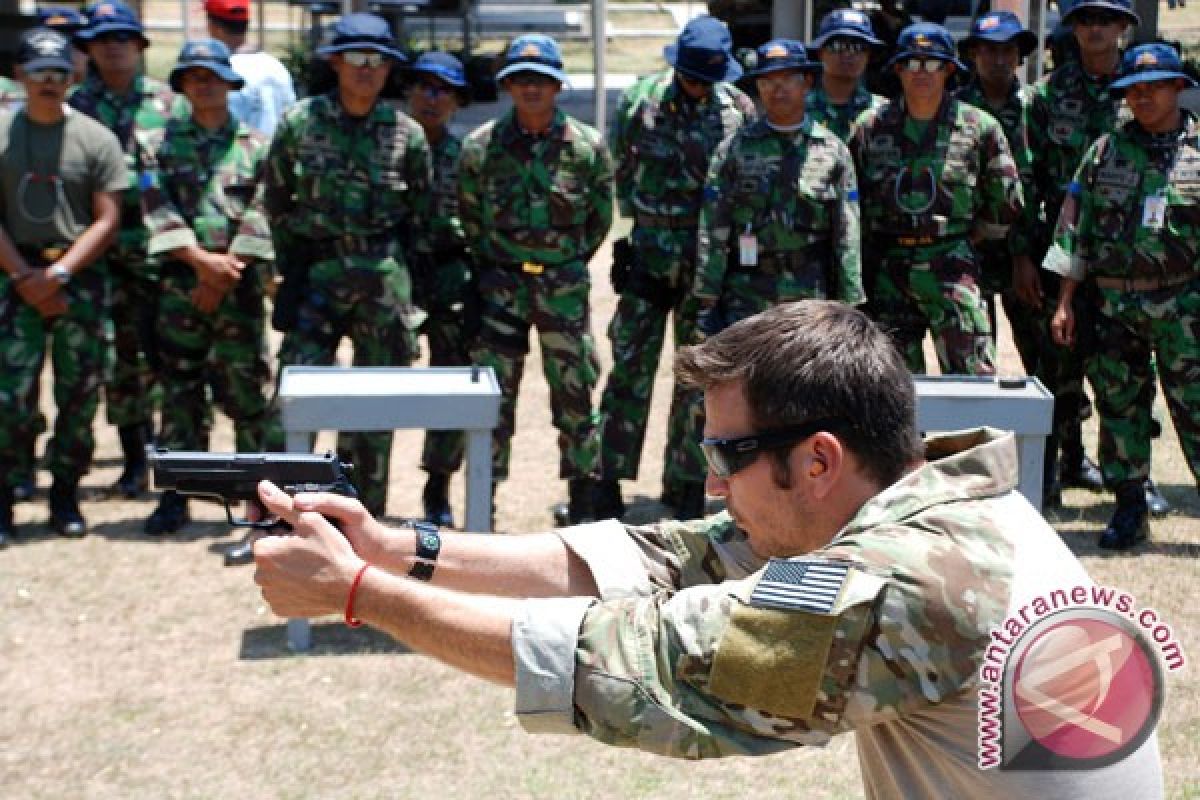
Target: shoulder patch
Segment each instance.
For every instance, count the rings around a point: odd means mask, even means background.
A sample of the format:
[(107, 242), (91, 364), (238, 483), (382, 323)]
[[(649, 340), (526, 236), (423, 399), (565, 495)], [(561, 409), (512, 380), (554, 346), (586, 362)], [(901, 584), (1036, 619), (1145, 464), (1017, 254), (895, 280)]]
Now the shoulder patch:
[(834, 608), (846, 583), (850, 568), (850, 564), (828, 561), (777, 559), (773, 557), (752, 592), (749, 602), (751, 606), (789, 611), (795, 610), (828, 615)]

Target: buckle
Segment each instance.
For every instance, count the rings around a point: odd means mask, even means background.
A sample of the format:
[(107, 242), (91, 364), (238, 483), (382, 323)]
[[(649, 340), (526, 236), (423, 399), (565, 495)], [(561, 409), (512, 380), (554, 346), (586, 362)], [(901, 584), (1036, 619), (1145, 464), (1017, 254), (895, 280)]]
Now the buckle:
[(41, 258), (50, 262), (56, 262), (65, 254), (66, 249), (62, 247), (46, 247), (41, 252)]
[(533, 275), (541, 275), (544, 271), (544, 265), (534, 262), (526, 261), (522, 263), (521, 268), (523, 273)]

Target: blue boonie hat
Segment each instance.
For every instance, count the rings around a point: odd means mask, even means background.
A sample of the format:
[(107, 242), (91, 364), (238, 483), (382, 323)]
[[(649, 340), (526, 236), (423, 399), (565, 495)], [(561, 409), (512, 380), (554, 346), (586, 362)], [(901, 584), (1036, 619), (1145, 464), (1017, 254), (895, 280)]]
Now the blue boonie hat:
[(774, 39), (756, 49), (755, 67), (746, 74), (750, 77), (758, 77), (772, 72), (793, 69), (806, 73), (818, 74), (823, 71), (823, 64), (809, 59), (807, 49), (802, 42), (788, 39)]
[(558, 43), (552, 38), (543, 34), (526, 34), (517, 37), (512, 41), (506, 53), (502, 67), (496, 75), (496, 79), (500, 80), (519, 72), (536, 72), (552, 77), (560, 83), (567, 83), (567, 77), (563, 67), (561, 52)]
[(426, 73), (437, 77), (454, 87), (463, 88), (467, 86), (465, 71), (461, 62), (451, 54), (438, 51), (430, 51), (420, 55), (413, 64), (409, 67), (410, 71)]
[(76, 34), (79, 39), (86, 42), (108, 33), (129, 32), (138, 34), (144, 43), (148, 44), (143, 25), (134, 9), (119, 0), (106, 0), (106, 2), (97, 3), (88, 8), (88, 24)]
[(875, 46), (883, 46), (884, 42), (876, 37), (868, 15), (858, 9), (837, 9), (825, 15), (818, 28), (818, 34), (809, 45), (812, 50), (819, 50), (832, 38), (850, 38), (859, 39)]
[(959, 44), (960, 52), (965, 53), (967, 48), (974, 42), (983, 41), (998, 43), (1016, 42), (1022, 57), (1029, 55), (1037, 48), (1038, 36), (1031, 31), (1024, 29), (1018, 17), (1010, 11), (993, 11), (980, 16), (973, 24), (968, 35)]
[(702, 15), (689, 20), (674, 43), (665, 47), (663, 52), (666, 60), (675, 70), (693, 79), (711, 83), (736, 80), (742, 76), (743, 70), (732, 54), (732, 37), (726, 23), (707, 15)]
[(357, 12), (341, 16), (334, 24), (330, 43), (317, 49), (317, 54), (324, 57), (344, 51), (371, 51), (381, 53), (400, 62), (406, 62), (407, 58), (397, 47), (396, 39), (386, 21), (378, 15), (364, 12)]
[(169, 76), (169, 83), (174, 92), (181, 92), (181, 76), (186, 70), (199, 67), (210, 70), (226, 83), (231, 84), (234, 89), (241, 89), (246, 82), (232, 68), (230, 51), (224, 43), (214, 39), (199, 39), (185, 42), (179, 54), (176, 65), (172, 69)]
[(38, 27), (25, 31), (20, 38), (16, 62), (25, 72), (33, 72), (43, 69), (63, 70), (69, 74), (75, 69), (72, 59), (72, 46), (69, 39), (61, 32), (45, 27)]
[(84, 28), (88, 23), (88, 18), (78, 10), (67, 7), (46, 7), (38, 10), (38, 19), (40, 25), (63, 33), (68, 36), (73, 36)]
[(932, 23), (921, 22), (911, 25), (903, 29), (898, 37), (895, 53), (885, 65), (887, 69), (902, 61), (912, 58), (930, 58), (950, 62), (959, 70), (966, 71), (965, 65), (957, 58), (954, 41), (950, 33), (942, 26)]
[(1074, 17), (1078, 16), (1079, 12), (1087, 10), (1106, 10), (1115, 12), (1124, 16), (1134, 25), (1140, 25), (1140, 18), (1133, 10), (1131, 0), (1077, 0), (1062, 16), (1062, 24), (1071, 25)]
[(1130, 86), (1137, 83), (1176, 79), (1184, 79), (1190, 87), (1197, 87), (1196, 81), (1184, 72), (1181, 58), (1177, 51), (1168, 45), (1160, 43), (1151, 43), (1133, 47), (1124, 54), (1118, 78), (1110, 84), (1110, 90), (1121, 93)]

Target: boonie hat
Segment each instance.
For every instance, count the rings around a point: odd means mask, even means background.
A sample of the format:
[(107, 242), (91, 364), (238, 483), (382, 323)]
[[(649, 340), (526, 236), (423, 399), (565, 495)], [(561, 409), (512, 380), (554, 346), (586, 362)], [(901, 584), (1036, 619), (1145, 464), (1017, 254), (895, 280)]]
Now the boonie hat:
[(968, 35), (959, 44), (960, 53), (965, 53), (972, 43), (982, 41), (1001, 43), (1016, 42), (1022, 57), (1029, 55), (1036, 49), (1038, 42), (1037, 34), (1023, 28), (1018, 17), (1010, 11), (993, 11), (979, 17), (973, 24)]
[(127, 32), (137, 34), (145, 44), (150, 44), (144, 32), (144, 28), (136, 12), (129, 6), (118, 0), (107, 0), (89, 7), (88, 25), (78, 32), (77, 37), (86, 42), (109, 33)]
[(70, 74), (74, 69), (72, 58), (72, 46), (69, 39), (61, 33), (46, 27), (36, 27), (21, 34), (16, 63), (29, 73), (43, 69), (53, 69), (62, 70)]
[(707, 15), (701, 15), (690, 20), (681, 32), (676, 42), (665, 47), (663, 52), (666, 60), (674, 69), (692, 79), (712, 83), (737, 80), (744, 72), (732, 55), (732, 38), (726, 23)]
[(788, 39), (774, 39), (759, 47), (755, 52), (755, 65), (746, 75), (753, 77), (758, 77), (773, 72), (785, 70), (799, 70), (805, 73), (820, 74), (823, 70), (823, 64), (809, 59), (807, 49), (802, 42)]
[(1110, 90), (1121, 94), (1128, 87), (1138, 83), (1177, 79), (1183, 79), (1191, 87), (1197, 87), (1197, 82), (1183, 71), (1183, 63), (1177, 51), (1170, 46), (1162, 43), (1153, 43), (1135, 46), (1124, 54), (1118, 78), (1110, 84)]
[(326, 57), (335, 53), (354, 50), (379, 52), (401, 62), (406, 62), (407, 58), (397, 47), (397, 43), (386, 21), (380, 16), (364, 12), (357, 12), (341, 16), (334, 25), (330, 43), (318, 49), (316, 54)]
[(214, 39), (199, 39), (185, 42), (179, 54), (176, 65), (172, 69), (169, 76), (169, 83), (174, 92), (181, 92), (181, 77), (184, 72), (193, 68), (203, 68), (212, 72), (235, 89), (243, 88), (245, 81), (232, 68), (230, 51), (224, 43)]
[(467, 89), (468, 85), (462, 63), (451, 54), (439, 51), (430, 51), (420, 55), (408, 69), (412, 73), (426, 74), (437, 78), (455, 88), (460, 104), (465, 104), (469, 99), (470, 95)]
[(1140, 24), (1140, 17), (1133, 11), (1131, 0), (1079, 0), (1062, 16), (1062, 23), (1068, 25), (1073, 24), (1073, 18), (1077, 17), (1079, 12), (1087, 10), (1106, 10), (1115, 12), (1127, 18), (1135, 26)]
[(883, 46), (884, 42), (876, 37), (868, 15), (858, 9), (837, 9), (825, 15), (818, 28), (818, 35), (811, 41), (810, 50), (818, 50), (834, 38), (850, 38), (862, 40), (873, 46)]
[(903, 29), (898, 37), (895, 53), (884, 67), (889, 68), (902, 61), (913, 58), (925, 58), (941, 60), (954, 64), (959, 70), (966, 71), (966, 67), (957, 57), (952, 36), (943, 26), (925, 22), (911, 25)]
[(525, 34), (515, 38), (506, 52), (502, 67), (495, 76), (498, 81), (518, 72), (536, 72), (552, 77), (560, 83), (567, 83), (567, 77), (563, 67), (561, 52), (558, 43), (552, 38), (543, 34)]

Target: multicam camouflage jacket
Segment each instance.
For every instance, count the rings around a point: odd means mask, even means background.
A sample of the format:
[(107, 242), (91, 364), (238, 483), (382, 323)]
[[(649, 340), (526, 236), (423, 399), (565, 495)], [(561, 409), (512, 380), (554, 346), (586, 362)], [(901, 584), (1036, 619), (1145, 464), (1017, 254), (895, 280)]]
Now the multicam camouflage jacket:
[(1075, 61), (1069, 61), (1025, 90), (1026, 123), (1035, 193), (1026, 201), (1040, 207), (1047, 234), (1054, 229), (1065, 198), (1067, 188), (1089, 145), (1102, 134), (1111, 132), (1131, 117), (1118, 96), (1109, 93), (1107, 86), (1112, 76), (1092, 77)]
[(848, 142), (853, 124), (864, 111), (877, 108), (886, 103), (886, 98), (872, 93), (863, 86), (859, 86), (845, 105), (834, 105), (824, 88), (819, 82), (807, 93), (805, 101), (805, 113), (807, 117), (819, 122), (836, 135), (844, 142)]
[[(800, 130), (786, 133), (773, 130), (764, 118), (751, 123), (720, 145), (712, 161), (705, 187), (698, 239), (697, 272), (692, 291), (702, 306), (711, 306), (721, 295), (729, 278), (739, 272), (758, 273), (774, 270), (786, 280), (806, 281), (806, 285), (781, 289), (781, 300), (822, 294), (854, 305), (863, 301), (860, 253), (858, 191), (854, 168), (847, 147), (833, 133), (806, 117)], [(741, 236), (754, 236), (756, 257), (743, 266), (738, 240)], [(802, 276), (800, 262), (811, 265), (810, 274)]]
[(1088, 149), (1069, 187), (1051, 248), (1044, 261), (1045, 268), (1078, 281), (1093, 277), (1167, 280), (1200, 273), (1200, 125), (1190, 113), (1184, 111), (1184, 130), (1162, 135), (1150, 135), (1134, 121), (1127, 122), (1116, 131), (1102, 136)]
[(263, 172), (268, 140), (231, 116), (227, 124), (212, 132), (189, 119), (171, 119), (164, 128), (142, 136), (142, 147), (147, 157), (145, 181), (141, 195), (142, 214), (149, 233), (148, 254), (156, 257), (183, 246), (196, 245), (210, 252), (228, 252), (259, 260), (272, 260), (273, 254), (270, 232), (263, 210)]
[(753, 101), (740, 90), (728, 83), (716, 83), (707, 97), (695, 101), (680, 90), (673, 70), (668, 69), (642, 78), (622, 94), (618, 103), (611, 132), (612, 153), (616, 163), (615, 181), (618, 206), (623, 216), (634, 217), (639, 213), (694, 221), (699, 212), (704, 182), (710, 159), (718, 144), (733, 134), (746, 121), (756, 117)]
[(1023, 202), (1018, 171), (999, 123), (990, 114), (947, 96), (933, 119), (923, 123), (909, 117), (902, 97), (861, 115), (855, 126), (849, 144), (859, 179), (864, 247), (895, 248), (897, 243), (913, 239), (917, 247), (936, 254), (953, 249), (966, 238), (991, 239), (1003, 237), (1022, 212)]
[(126, 94), (119, 95), (109, 89), (97, 74), (91, 73), (68, 98), (68, 104), (102, 123), (115, 133), (125, 153), (130, 183), (121, 200), (121, 222), (117, 247), (122, 250), (144, 251), (148, 232), (141, 220), (140, 189), (146, 179), (146, 157), (140, 146), (145, 134), (164, 127), (170, 118), (186, 116), (190, 111), (186, 99), (173, 93), (167, 85), (153, 78), (139, 74)]
[(459, 195), (461, 220), (477, 263), (501, 266), (528, 262), (548, 266), (585, 263), (602, 243), (612, 223), (613, 169), (610, 154), (597, 131), (558, 110), (547, 134), (534, 136), (521, 132), (512, 111), (477, 128), (465, 138), (459, 164)]
[(346, 114), (335, 92), (307, 98), (286, 111), (272, 139), (266, 162), (266, 189), (264, 198), (278, 259), (291, 252), (304, 262), (329, 259), (313, 252), (313, 243), (328, 243), (330, 250), (356, 268), (374, 269), (392, 259), (403, 265), (410, 249), (419, 249), (428, 222), (432, 180), (431, 153), (421, 126), (387, 102), (378, 102), (364, 119)]

